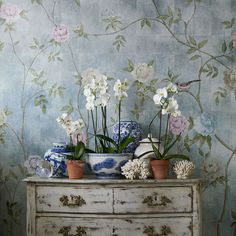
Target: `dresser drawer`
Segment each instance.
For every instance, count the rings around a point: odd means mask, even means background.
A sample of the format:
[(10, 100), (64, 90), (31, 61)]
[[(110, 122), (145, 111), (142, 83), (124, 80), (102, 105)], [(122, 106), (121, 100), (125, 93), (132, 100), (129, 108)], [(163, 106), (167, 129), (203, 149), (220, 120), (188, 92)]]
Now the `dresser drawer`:
[(177, 213), (192, 212), (192, 187), (159, 187), (155, 188), (151, 187), (145, 188), (147, 187), (137, 187), (133, 188), (129, 187), (130, 188), (114, 188), (114, 212), (117, 213), (172, 213), (170, 212)]
[(48, 217), (39, 217), (36, 222), (37, 236), (81, 236), (85, 235), (88, 236), (154, 236), (158, 235), (175, 236), (193, 236), (191, 228), (192, 222), (190, 217), (183, 217), (173, 218), (169, 217), (163, 218), (154, 217), (150, 218), (138, 218), (134, 217), (130, 218), (119, 219), (105, 218), (85, 218), (87, 217), (79, 218), (70, 218)]
[(113, 213), (113, 198), (112, 189), (98, 188), (89, 188), (79, 186), (57, 187), (56, 186), (52, 187), (48, 187), (38, 186), (36, 192), (36, 212), (51, 212), (74, 213)]

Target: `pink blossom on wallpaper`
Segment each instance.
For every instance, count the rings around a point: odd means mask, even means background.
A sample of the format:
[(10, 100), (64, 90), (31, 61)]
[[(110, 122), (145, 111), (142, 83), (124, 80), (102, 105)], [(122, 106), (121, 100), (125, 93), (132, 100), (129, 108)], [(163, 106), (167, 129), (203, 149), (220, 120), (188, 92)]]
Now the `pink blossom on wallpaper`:
[(2, 4), (0, 8), (0, 18), (5, 19), (7, 23), (11, 23), (16, 22), (19, 18), (20, 14), (20, 10), (19, 9), (15, 4), (7, 3), (6, 4)]
[(187, 119), (183, 116), (179, 116), (175, 117), (171, 116), (169, 120), (169, 129), (172, 133), (176, 135), (183, 134), (183, 133), (186, 129), (187, 128), (189, 123), (188, 123)]
[(66, 42), (69, 38), (69, 32), (67, 28), (64, 24), (60, 24), (62, 25), (56, 26), (53, 30), (53, 37), (56, 42), (61, 43)]
[(232, 35), (233, 44), (233, 48), (236, 48), (236, 32), (233, 32)]

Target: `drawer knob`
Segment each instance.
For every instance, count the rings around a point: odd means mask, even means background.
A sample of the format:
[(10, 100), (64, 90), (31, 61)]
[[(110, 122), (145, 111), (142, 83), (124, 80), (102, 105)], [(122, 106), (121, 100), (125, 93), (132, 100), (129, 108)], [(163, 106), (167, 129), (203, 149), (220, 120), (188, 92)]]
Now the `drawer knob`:
[(70, 234), (71, 228), (70, 226), (65, 226), (61, 228), (58, 233), (63, 235), (64, 236), (82, 236), (87, 234), (85, 230), (85, 227), (77, 226), (76, 229), (76, 234)]
[(152, 226), (145, 226), (144, 229), (143, 233), (148, 235), (149, 236), (167, 236), (171, 234), (172, 234), (171, 229), (170, 227), (166, 225), (162, 225), (161, 228), (160, 233), (156, 233), (155, 230), (156, 229)]
[(167, 204), (172, 202), (168, 197), (164, 196), (158, 197), (160, 196), (154, 195), (156, 196), (148, 196), (144, 198), (143, 203), (147, 204), (149, 206), (166, 206)]
[(68, 206), (70, 207), (77, 206), (79, 207), (83, 205), (86, 205), (86, 201), (79, 195), (75, 196), (77, 195), (70, 195), (69, 197), (65, 195), (64, 195), (59, 199), (61, 203), (62, 201), (63, 206)]

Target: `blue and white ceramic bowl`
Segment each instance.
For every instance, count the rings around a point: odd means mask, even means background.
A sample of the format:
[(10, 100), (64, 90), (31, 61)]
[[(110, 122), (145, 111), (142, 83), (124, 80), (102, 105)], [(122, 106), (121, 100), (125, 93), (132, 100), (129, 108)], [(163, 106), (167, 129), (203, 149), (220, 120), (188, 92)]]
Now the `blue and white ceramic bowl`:
[(53, 143), (53, 147), (51, 149), (47, 150), (44, 156), (44, 158), (45, 160), (50, 162), (53, 166), (53, 172), (52, 177), (67, 177), (66, 158), (66, 154), (68, 154), (68, 152), (66, 150), (66, 143), (64, 142), (56, 142), (58, 143)]
[(121, 171), (121, 167), (126, 164), (128, 160), (132, 159), (133, 155), (131, 154), (110, 154), (94, 153), (90, 153), (86, 155), (86, 161), (88, 165), (91, 170), (96, 176), (97, 178), (102, 179), (117, 179), (122, 178)]
[[(139, 144), (139, 142), (141, 139), (142, 131), (139, 124), (137, 122), (133, 121), (121, 121), (120, 123), (120, 127), (121, 133), (120, 132), (121, 137), (121, 141), (122, 140), (128, 136), (132, 137), (134, 138), (134, 142), (130, 143), (124, 150), (123, 153), (134, 153), (135, 150)], [(119, 123), (116, 123), (113, 127), (113, 139), (118, 143), (119, 124)]]

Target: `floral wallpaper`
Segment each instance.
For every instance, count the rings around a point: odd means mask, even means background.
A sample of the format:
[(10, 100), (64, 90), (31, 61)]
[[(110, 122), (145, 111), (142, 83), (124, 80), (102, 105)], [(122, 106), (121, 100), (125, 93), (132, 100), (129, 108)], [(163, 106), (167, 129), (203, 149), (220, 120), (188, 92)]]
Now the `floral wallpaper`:
[[(196, 166), (195, 175), (203, 178), (202, 195), (203, 235), (236, 235), (236, 189), (235, 172), (236, 162), (235, 158), (236, 150), (236, 67), (235, 63), (236, 49), (236, 27), (235, 22), (236, 0), (230, 0), (101, 0), (0, 0), (0, 145), (0, 235), (25, 235), (26, 193), (26, 185), (21, 180), (30, 174), (25, 167), (28, 161), (43, 155), (54, 141), (67, 141), (67, 138), (55, 119), (64, 112), (70, 113), (75, 119), (80, 118), (90, 122), (86, 109), (86, 101), (81, 90), (81, 74), (89, 68), (97, 69), (111, 79), (127, 79), (130, 89), (122, 115), (122, 120), (132, 119), (140, 123), (143, 130), (143, 136), (147, 136), (148, 124), (156, 111), (152, 99), (157, 88), (166, 83), (171, 82), (177, 85), (180, 90), (178, 97), (181, 112), (185, 115), (189, 124), (188, 133), (180, 139), (175, 151), (189, 155)], [(116, 111), (111, 111), (110, 127), (115, 123), (117, 115)]]

